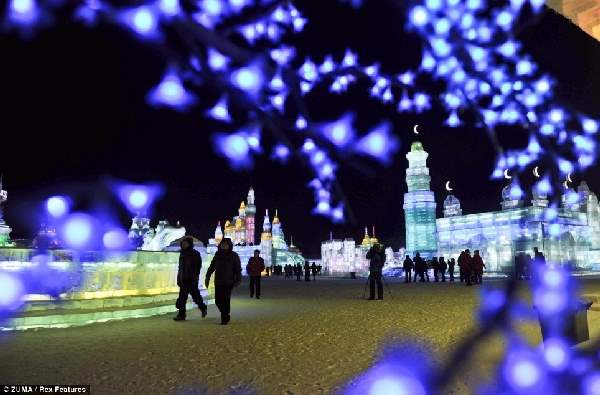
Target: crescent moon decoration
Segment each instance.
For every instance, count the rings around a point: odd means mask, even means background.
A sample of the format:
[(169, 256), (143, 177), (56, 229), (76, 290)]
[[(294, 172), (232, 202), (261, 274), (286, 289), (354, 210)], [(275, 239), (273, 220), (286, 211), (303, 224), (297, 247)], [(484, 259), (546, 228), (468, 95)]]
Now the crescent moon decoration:
[(414, 124), (413, 132), (418, 135), (419, 134), (418, 127), (419, 126), (417, 123), (415, 126)]
[(568, 173), (566, 180), (571, 183), (573, 182), (571, 178), (571, 173)]
[(564, 181), (563, 185), (565, 189), (568, 189), (569, 188), (568, 184), (568, 180)]
[(539, 171), (539, 166), (536, 166), (533, 171), (533, 173), (536, 178), (540, 178)]
[(453, 188), (450, 187), (450, 181), (447, 181), (446, 184), (446, 190), (449, 192), (453, 191)]
[(504, 178), (506, 179), (510, 179), (513, 177), (508, 174), (508, 169), (505, 169), (504, 172)]

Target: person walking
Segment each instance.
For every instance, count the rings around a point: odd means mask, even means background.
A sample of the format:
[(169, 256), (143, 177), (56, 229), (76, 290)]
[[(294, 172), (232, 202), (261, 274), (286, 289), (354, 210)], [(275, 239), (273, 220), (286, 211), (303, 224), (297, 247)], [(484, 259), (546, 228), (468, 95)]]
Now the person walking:
[(250, 297), (252, 298), (256, 294), (256, 299), (260, 299), (261, 293), (261, 275), (265, 268), (264, 259), (260, 255), (260, 250), (256, 249), (254, 251), (254, 256), (250, 258), (246, 267), (246, 271), (250, 279)]
[(482, 282), (482, 277), (485, 266), (486, 267), (481, 256), (480, 255), (479, 250), (475, 250), (474, 255), (472, 259), (472, 263), (473, 273), (474, 279), (476, 284), (481, 284)]
[(418, 251), (414, 259), (415, 271), (415, 275), (414, 282), (418, 281), (417, 280), (416, 278), (418, 274), (420, 278), (420, 282), (425, 282), (424, 272), (426, 269), (426, 264), (424, 260), (420, 257), (420, 253)]
[(437, 259), (437, 257), (433, 257), (431, 263), (434, 273), (434, 280), (435, 282), (439, 282), (439, 263)]
[(313, 262), (311, 266), (311, 270), (313, 278), (313, 281), (316, 281), (317, 269), (317, 267), (315, 263)]
[(458, 258), (459, 274), (460, 278), (460, 282), (462, 283), (466, 281), (465, 276), (465, 251), (461, 251), (461, 252)]
[(305, 280), (306, 282), (310, 282), (310, 266), (308, 261), (306, 259), (304, 267), (304, 272)]
[(463, 259), (464, 271), (465, 271), (464, 275), (467, 287), (472, 285), (473, 275), (473, 265), (472, 258), (470, 254), (470, 250), (466, 249), (464, 252)]
[(190, 237), (184, 237), (180, 243), (181, 249), (179, 259), (177, 279), (177, 284), (180, 288), (178, 297), (176, 301), (176, 307), (178, 311), (177, 317), (172, 318), (176, 321), (184, 321), (186, 318), (186, 307), (188, 295), (191, 295), (194, 302), (200, 310), (203, 318), (207, 316), (207, 306), (204, 302), (198, 287), (202, 262), (200, 253), (193, 248), (193, 239)]
[(215, 273), (215, 277), (214, 281), (215, 287), (215, 303), (221, 314), (221, 325), (227, 325), (230, 320), (230, 302), (232, 289), (241, 283), (241, 264), (239, 256), (233, 249), (233, 242), (228, 238), (224, 238), (220, 243), (217, 251), (206, 273), (205, 284), (208, 289), (212, 274)]
[(379, 300), (383, 300), (383, 293), (382, 272), (386, 257), (382, 244), (375, 244), (367, 253), (366, 257), (369, 261), (369, 275), (370, 295), (369, 300), (375, 300), (375, 289), (377, 285), (377, 295)]
[(295, 268), (296, 276), (296, 281), (301, 281), (302, 271), (303, 270), (302, 267), (301, 263), (298, 262)]
[(405, 278), (405, 283), (411, 283), (411, 274), (413, 267), (413, 261), (411, 260), (409, 255), (406, 255), (406, 257), (403, 263), (403, 267)]
[(455, 280), (454, 273), (455, 265), (456, 263), (454, 258), (451, 258), (449, 262), (448, 261), (449, 275), (449, 280), (450, 282), (454, 282)]
[(439, 260), (439, 267), (441, 278), (441, 282), (446, 282), (446, 273), (448, 266), (444, 258), (445, 257), (440, 257)]

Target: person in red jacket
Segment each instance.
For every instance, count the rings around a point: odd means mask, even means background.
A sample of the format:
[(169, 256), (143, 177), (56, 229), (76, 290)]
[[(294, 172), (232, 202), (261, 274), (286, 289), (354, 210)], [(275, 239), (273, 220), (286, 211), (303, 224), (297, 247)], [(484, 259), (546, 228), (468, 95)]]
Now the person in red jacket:
[(475, 250), (474, 255), (472, 259), (472, 264), (474, 277), (477, 284), (481, 284), (482, 282), (482, 277), (484, 268), (486, 267), (480, 255), (479, 250)]
[(260, 250), (256, 249), (254, 252), (254, 256), (250, 258), (246, 267), (246, 271), (250, 279), (250, 297), (254, 297), (255, 293), (257, 299), (260, 299), (261, 289), (260, 285), (261, 279), (261, 274), (265, 269), (264, 259), (260, 257)]

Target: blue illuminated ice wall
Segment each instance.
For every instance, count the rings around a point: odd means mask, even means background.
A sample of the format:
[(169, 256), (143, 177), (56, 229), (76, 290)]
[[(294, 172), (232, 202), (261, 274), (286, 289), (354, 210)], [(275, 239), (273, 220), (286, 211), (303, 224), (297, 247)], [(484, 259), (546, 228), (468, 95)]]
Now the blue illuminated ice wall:
[(429, 170), (426, 165), (428, 154), (424, 149), (420, 142), (414, 142), (406, 156), (409, 162), (409, 166), (406, 172), (406, 180), (408, 191), (404, 196), (404, 203), (406, 234), (406, 253), (412, 256), (418, 251), (422, 256), (430, 256), (435, 255), (437, 250), (436, 231), (436, 205), (434, 197), (434, 193), (430, 190), (430, 181)]

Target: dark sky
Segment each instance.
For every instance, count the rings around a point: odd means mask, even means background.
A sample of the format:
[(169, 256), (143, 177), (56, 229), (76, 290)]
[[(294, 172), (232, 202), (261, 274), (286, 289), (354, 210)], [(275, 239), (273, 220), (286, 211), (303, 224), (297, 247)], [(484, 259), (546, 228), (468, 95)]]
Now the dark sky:
[[(110, 25), (91, 30), (66, 22), (25, 42), (14, 35), (0, 36), (0, 102), (1, 106), (0, 165), (9, 195), (5, 218), (14, 229), (13, 238), (31, 238), (39, 224), (38, 212), (43, 198), (56, 193), (71, 194), (82, 209), (103, 208), (114, 211), (126, 227), (130, 225), (127, 213), (118, 205), (106, 186), (109, 179), (143, 182), (156, 181), (165, 185), (165, 194), (155, 207), (154, 219), (181, 220), (191, 234), (205, 241), (211, 236), (218, 220), (233, 216), (251, 184), (255, 187), (260, 224), (264, 208), (278, 209), (287, 236), (294, 235), (294, 242), (310, 256), (319, 254), (320, 242), (333, 230), (335, 238), (348, 236), (360, 239), (365, 225), (376, 225), (379, 238), (397, 248), (404, 244), (403, 192), (406, 162), (404, 155), (414, 138), (411, 125), (420, 124), (424, 146), (430, 154), (429, 166), (439, 211), (445, 195), (444, 183), (450, 179), (466, 213), (498, 209), (503, 182), (489, 180), (495, 156), (484, 132), (470, 125), (455, 130), (442, 127), (446, 115), (435, 111), (420, 115), (397, 115), (392, 109), (369, 100), (366, 90), (357, 89), (344, 96), (315, 95), (309, 99), (315, 119), (333, 120), (349, 109), (357, 111), (357, 123), (363, 132), (383, 119), (390, 119), (403, 144), (392, 167), (386, 168), (364, 160), (372, 174), (363, 174), (344, 164), (338, 174), (356, 221), (335, 227), (325, 219), (308, 215), (313, 205), (312, 192), (306, 188), (311, 172), (294, 161), (284, 166), (259, 157), (252, 172), (232, 172), (222, 158), (212, 153), (209, 134), (222, 129), (201, 116), (203, 108), (212, 106), (218, 97), (214, 92), (200, 92), (201, 106), (187, 113), (150, 109), (143, 100), (147, 91), (159, 81), (165, 66), (162, 52), (138, 42), (127, 32)], [(421, 48), (416, 38), (403, 32), (404, 13), (388, 1), (366, 2), (370, 5), (359, 12), (332, 2), (296, 2), (311, 22), (297, 42), (301, 54), (308, 54), (318, 62), (330, 51), (340, 60), (346, 48), (354, 48), (365, 63), (380, 61), (384, 70), (395, 73), (418, 64)], [(558, 79), (558, 98), (582, 112), (600, 118), (600, 44), (556, 14), (547, 11), (539, 24), (522, 33), (527, 49), (543, 67)], [(506, 146), (516, 148), (528, 142), (524, 131), (507, 129), (500, 132), (500, 139)], [(592, 190), (600, 192), (600, 172), (594, 167), (586, 177)]]

